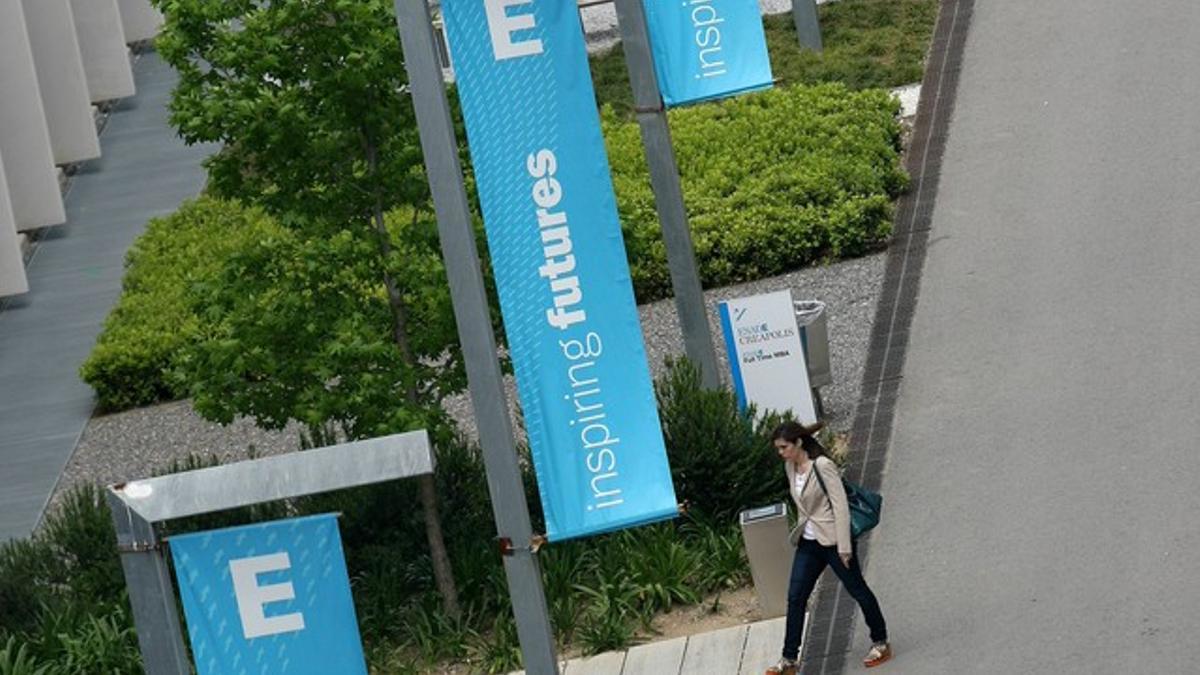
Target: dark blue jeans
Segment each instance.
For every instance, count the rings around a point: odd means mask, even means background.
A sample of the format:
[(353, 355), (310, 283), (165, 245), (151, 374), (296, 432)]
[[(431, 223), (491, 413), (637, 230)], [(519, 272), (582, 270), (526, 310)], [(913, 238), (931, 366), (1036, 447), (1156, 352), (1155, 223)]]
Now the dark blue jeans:
[(864, 579), (859, 564), (856, 545), (849, 568), (843, 565), (835, 546), (824, 547), (814, 540), (801, 540), (795, 551), (789, 586), (785, 638), (782, 654), (784, 658), (798, 659), (802, 635), (804, 616), (808, 600), (820, 575), (828, 565), (833, 570), (848, 592), (858, 603), (864, 615), (873, 642), (882, 642), (887, 640), (886, 624), (877, 600)]

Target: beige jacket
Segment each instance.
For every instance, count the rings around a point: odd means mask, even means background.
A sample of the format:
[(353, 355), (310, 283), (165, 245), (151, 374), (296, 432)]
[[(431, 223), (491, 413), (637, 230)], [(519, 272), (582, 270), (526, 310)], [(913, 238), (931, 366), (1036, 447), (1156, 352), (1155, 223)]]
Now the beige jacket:
[[(805, 523), (811, 521), (818, 542), (823, 546), (837, 546), (838, 553), (852, 553), (852, 541), (850, 533), (850, 521), (848, 504), (839, 469), (833, 461), (826, 457), (820, 457), (811, 464), (802, 492), (796, 490), (796, 465), (790, 461), (785, 463), (790, 493), (797, 507), (798, 520), (789, 537), (792, 546), (798, 545), (803, 534)], [(828, 492), (828, 499), (813, 471), (820, 471)]]

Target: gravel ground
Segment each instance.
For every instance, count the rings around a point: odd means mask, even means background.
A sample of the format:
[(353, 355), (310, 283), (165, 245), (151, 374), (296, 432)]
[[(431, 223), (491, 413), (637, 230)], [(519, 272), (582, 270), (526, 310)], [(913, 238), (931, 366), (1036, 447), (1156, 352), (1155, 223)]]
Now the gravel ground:
[[(216, 456), (226, 463), (252, 455), (263, 456), (296, 450), (300, 433), (296, 427), (274, 432), (263, 431), (244, 419), (225, 427), (199, 419), (187, 400), (92, 418), (57, 487), (52, 506), (67, 488), (85, 482), (105, 485), (150, 475), (189, 455)], [(714, 341), (726, 381), (728, 366), (715, 307), (720, 300), (791, 288), (796, 299), (818, 299), (828, 304), (830, 349), (834, 383), (822, 390), (825, 407), (834, 430), (847, 430), (850, 425), (858, 398), (874, 311), (884, 270), (884, 253), (766, 279), (706, 292)], [(683, 347), (673, 300), (664, 300), (639, 307), (652, 372), (661, 374), (665, 357), (682, 354)], [(463, 394), (447, 402), (447, 407), (469, 435), (475, 434), (469, 399)], [(515, 385), (510, 377), (507, 384), (517, 426)]]

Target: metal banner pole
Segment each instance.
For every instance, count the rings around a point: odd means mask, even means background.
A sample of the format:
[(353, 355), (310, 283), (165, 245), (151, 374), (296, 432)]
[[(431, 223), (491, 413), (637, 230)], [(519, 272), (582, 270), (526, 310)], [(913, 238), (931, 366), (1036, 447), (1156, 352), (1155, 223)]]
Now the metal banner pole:
[(800, 46), (816, 52), (821, 52), (823, 48), (822, 40), (818, 17), (816, 0), (793, 0), (792, 3), (794, 24), (796, 29)]
[(526, 671), (532, 675), (558, 674), (553, 637), (513, 435), (471, 217), (441, 70), (436, 55), (432, 22), (426, 0), (394, 0), (397, 19), (440, 236), (485, 464), (495, 520), (505, 556), (504, 563)]
[(687, 355), (701, 370), (704, 385), (708, 388), (720, 387), (720, 376), (697, 265), (665, 109), (660, 93), (649, 44), (648, 31), (642, 0), (615, 0), (624, 51), (634, 96), (635, 108), (646, 154), (657, 210), (661, 223), (675, 298)]
[(118, 547), (146, 675), (190, 675), (191, 669), (184, 644), (170, 573), (153, 524), (147, 521), (127, 506), (117, 495), (108, 490), (107, 498), (116, 531)]

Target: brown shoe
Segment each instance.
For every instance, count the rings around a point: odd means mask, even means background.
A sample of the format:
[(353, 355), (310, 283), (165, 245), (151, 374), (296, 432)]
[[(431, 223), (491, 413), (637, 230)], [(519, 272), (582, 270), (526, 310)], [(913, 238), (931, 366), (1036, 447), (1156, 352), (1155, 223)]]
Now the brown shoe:
[(798, 675), (799, 661), (790, 659), (781, 658), (777, 664), (768, 668), (765, 672), (765, 675)]
[(885, 642), (873, 644), (863, 661), (864, 666), (868, 668), (874, 667), (882, 664), (891, 659), (892, 653), (889, 643)]

